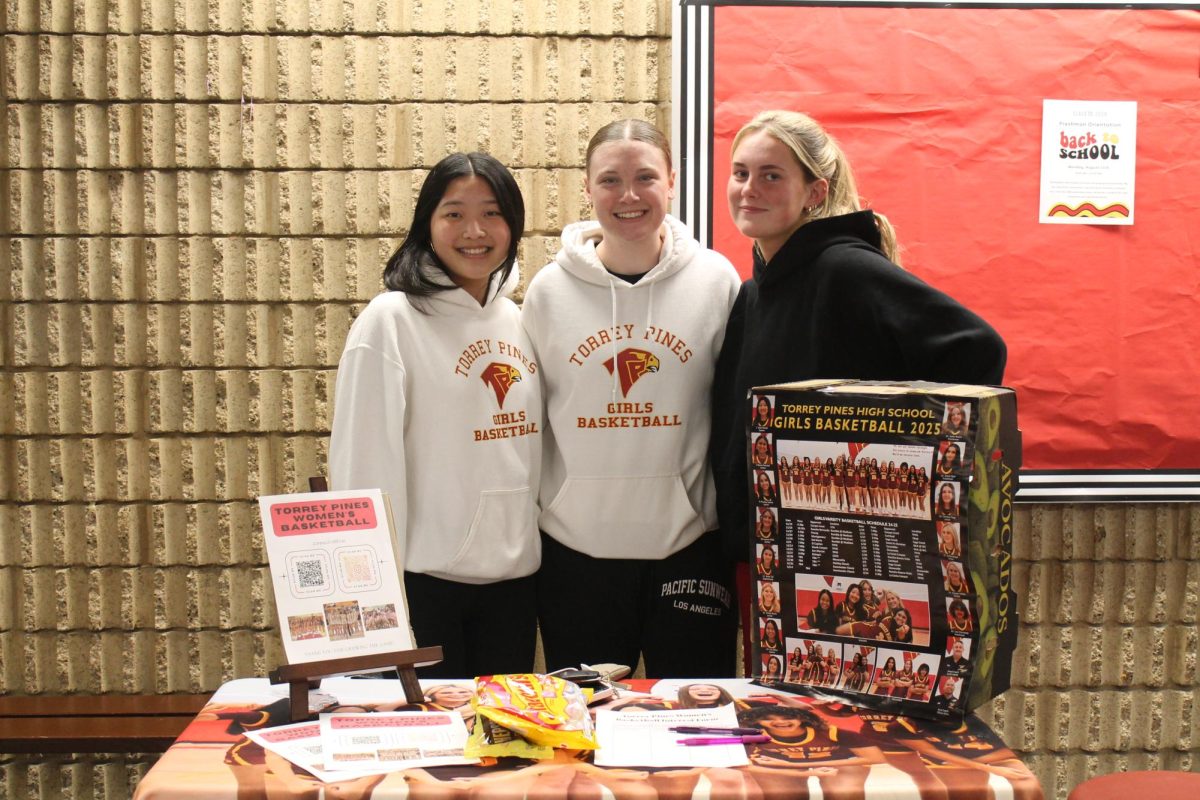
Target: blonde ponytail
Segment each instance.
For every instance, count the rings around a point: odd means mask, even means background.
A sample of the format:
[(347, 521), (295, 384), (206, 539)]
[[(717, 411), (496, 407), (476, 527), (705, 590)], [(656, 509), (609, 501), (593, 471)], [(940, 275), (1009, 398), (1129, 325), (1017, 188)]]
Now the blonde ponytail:
[[(829, 183), (825, 199), (818, 205), (805, 210), (804, 222), (847, 214), (863, 210), (851, 167), (838, 143), (812, 118), (803, 113), (783, 110), (762, 111), (739, 130), (733, 141), (731, 150), (735, 151), (741, 140), (748, 134), (762, 130), (767, 132), (790, 149), (810, 180), (824, 179)], [(899, 265), (899, 251), (894, 228), (884, 215), (874, 212), (881, 239), (881, 249), (890, 260)]]

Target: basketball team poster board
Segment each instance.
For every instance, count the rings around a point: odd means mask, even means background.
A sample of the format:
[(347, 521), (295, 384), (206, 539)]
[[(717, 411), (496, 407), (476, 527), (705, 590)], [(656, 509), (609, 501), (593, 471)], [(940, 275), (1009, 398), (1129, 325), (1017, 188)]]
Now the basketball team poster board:
[[(943, 3), (774, 2), (685, 0), (675, 42), (682, 84), (676, 101), (681, 155), (681, 218), (748, 276), (752, 244), (731, 223), (726, 196), (731, 143), (738, 129), (762, 109), (806, 111), (836, 137), (848, 155), (864, 203), (886, 215), (896, 228), (904, 267), (986, 318), (1004, 338), (1010, 352), (1004, 382), (1020, 396), (1026, 448), (1021, 500), (1200, 500), (1200, 430), (1195, 399), (1200, 393), (1200, 239), (1193, 233), (1200, 214), (1200, 150), (1191, 132), (1200, 116), (1200, 5), (1132, 3)], [(1136, 143), (1122, 136), (1121, 163), (1136, 162), (1136, 219), (1131, 225), (1043, 223), (1040, 201), (1044, 106), (1047, 101), (1136, 104)]]
[(903, 715), (956, 720), (1008, 688), (1018, 629), (1017, 598), (1011, 581), (1013, 504), (1022, 457), (1014, 392), (1004, 388), (959, 385), (819, 380), (754, 388), (750, 396), (748, 445), (753, 513), (750, 558), (754, 582), (753, 667), (755, 678), (769, 685)]
[(408, 650), (414, 647), (398, 566), (394, 555), (392, 530), (384, 498), (378, 489), (263, 496), (258, 499), (283, 644), (287, 660), (290, 664)]

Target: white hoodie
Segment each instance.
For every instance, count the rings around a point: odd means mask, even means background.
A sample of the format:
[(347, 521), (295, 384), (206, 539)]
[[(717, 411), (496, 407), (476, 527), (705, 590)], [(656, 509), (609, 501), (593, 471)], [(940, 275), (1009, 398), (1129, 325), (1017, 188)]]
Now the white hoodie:
[(610, 274), (597, 257), (596, 246), (603, 233), (597, 221), (578, 222), (565, 228), (556, 261), (535, 274), (524, 300), (522, 318), (539, 358), (547, 401), (547, 431), (541, 489), (541, 529), (564, 545), (597, 558), (660, 559), (678, 551), (717, 526), (712, 480), (707, 457), (710, 427), (710, 392), (716, 360), (740, 279), (725, 257), (699, 246), (682, 223), (668, 215), (664, 223), (666, 235), (659, 263), (634, 285)]
[(335, 489), (381, 488), (388, 493), (397, 530), (397, 555), (404, 569), (464, 583), (485, 583), (531, 575), (540, 563), (536, 500), (541, 458), (542, 401), (538, 368), (510, 295), (520, 279), (515, 265), (508, 280), (482, 308), (472, 296), (458, 287), (415, 302), (398, 290), (377, 295), (354, 321), (339, 364), (330, 455), (331, 480)]

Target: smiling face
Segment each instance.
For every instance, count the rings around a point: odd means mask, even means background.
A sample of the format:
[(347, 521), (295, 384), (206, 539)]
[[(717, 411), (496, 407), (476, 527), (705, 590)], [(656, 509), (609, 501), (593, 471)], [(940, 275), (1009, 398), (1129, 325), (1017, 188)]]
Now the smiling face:
[(776, 594), (773, 586), (769, 583), (763, 585), (761, 592), (761, 598), (764, 606), (770, 606), (774, 604), (776, 598)]
[(456, 179), (450, 183), (435, 210), (430, 225), (430, 236), (432, 248), (454, 283), (465, 290), (482, 303), (485, 298), (490, 275), (506, 260), (511, 239), (511, 233), (490, 185), (477, 174)]
[(763, 549), (762, 558), (762, 562), (765, 567), (769, 568), (773, 566), (775, 559), (775, 554), (773, 548), (767, 547)]
[(768, 419), (770, 414), (770, 407), (768, 401), (764, 398), (760, 398), (757, 405), (758, 415), (759, 421), (764, 421)]
[(833, 603), (832, 594), (827, 590), (822, 590), (818, 598), (818, 604), (820, 608), (827, 611), (831, 609)]
[(861, 600), (861, 590), (859, 586), (853, 585), (847, 590), (846, 597), (847, 602), (852, 605), (858, 604)]
[(722, 693), (719, 687), (709, 684), (691, 684), (686, 689), (686, 693), (695, 701), (699, 703), (711, 703), (721, 699)]
[(732, 166), (727, 188), (727, 198), (734, 223), (742, 234), (755, 240), (768, 262), (790, 236), (806, 219), (805, 208), (820, 204), (827, 192), (828, 182), (823, 179), (811, 181), (791, 150), (766, 130), (758, 130), (743, 136), (732, 155)]
[(939, 502), (943, 505), (947, 507), (953, 506), (954, 502), (954, 490), (951, 484), (947, 483), (948, 484), (943, 484), (939, 492)]
[(449, 685), (430, 689), (427, 695), (429, 700), (446, 708), (457, 708), (470, 702), (473, 694), (469, 688), (459, 686)]
[(801, 736), (804, 732), (806, 727), (803, 721), (799, 719), (794, 719), (781, 715), (777, 716), (771, 715), (757, 719), (757, 724), (763, 728), (770, 735), (781, 738), (792, 738)]
[(760, 472), (758, 475), (758, 487), (761, 494), (766, 495), (770, 493), (771, 486), (769, 478), (765, 472)]
[(586, 193), (594, 208), (606, 240), (612, 239), (614, 245), (645, 241), (651, 236), (657, 241), (659, 230), (673, 197), (675, 177), (662, 151), (647, 142), (626, 139), (606, 142), (595, 148), (588, 161)]

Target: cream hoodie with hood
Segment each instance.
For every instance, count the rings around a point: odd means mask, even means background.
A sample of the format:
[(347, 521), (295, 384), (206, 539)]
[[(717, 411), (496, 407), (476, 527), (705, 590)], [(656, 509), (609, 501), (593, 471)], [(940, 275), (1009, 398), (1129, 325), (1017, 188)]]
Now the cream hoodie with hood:
[(484, 307), (459, 287), (416, 300), (397, 290), (377, 295), (353, 322), (339, 365), (330, 455), (331, 478), (334, 489), (381, 488), (389, 495), (397, 536), (397, 556), (404, 569), (464, 583), (486, 583), (531, 575), (540, 564), (536, 501), (541, 459), (542, 401), (538, 368), (510, 295), (520, 280), (515, 265), (504, 285), (495, 288)]
[(741, 283), (737, 273), (724, 257), (699, 245), (681, 222), (668, 215), (659, 263), (634, 285), (608, 273), (595, 252), (603, 233), (598, 222), (586, 221), (567, 226), (555, 261), (535, 274), (525, 298), (521, 317), (538, 355), (548, 408), (540, 498), (542, 530), (566, 546), (597, 558), (659, 559), (678, 551), (717, 526), (713, 486), (707, 458), (710, 423), (710, 389), (728, 315)]

